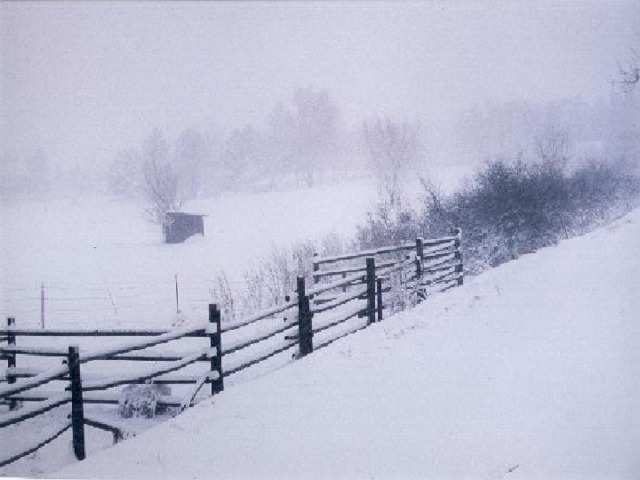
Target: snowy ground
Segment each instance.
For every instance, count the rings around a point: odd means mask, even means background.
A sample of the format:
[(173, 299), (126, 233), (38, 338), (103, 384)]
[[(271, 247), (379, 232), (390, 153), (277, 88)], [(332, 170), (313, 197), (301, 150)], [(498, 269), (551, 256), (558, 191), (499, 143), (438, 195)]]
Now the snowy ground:
[[(183, 244), (164, 245), (161, 228), (145, 221), (139, 200), (102, 196), (0, 204), (0, 214), (4, 227), (0, 231), (0, 317), (14, 316), (21, 327), (39, 326), (41, 322), (41, 291), (44, 286), (45, 325), (49, 328), (73, 327), (140, 326), (169, 327), (176, 319), (176, 274), (179, 288), (179, 306), (183, 317), (191, 321), (206, 318), (217, 274), (224, 271), (236, 291), (244, 289), (243, 274), (277, 249), (287, 248), (296, 242), (319, 241), (333, 232), (348, 240), (373, 205), (377, 196), (374, 181), (358, 180), (338, 184), (271, 192), (247, 193), (226, 193), (216, 197), (188, 202), (183, 209), (188, 212), (205, 214), (205, 237), (193, 237)], [(434, 171), (429, 177), (448, 191), (456, 186), (469, 169), (459, 167)], [(420, 190), (417, 180), (406, 188), (416, 197)]]
[(612, 226), (508, 263), (406, 312), (390, 318), (272, 374), (228, 389), (222, 394), (118, 446), (102, 451), (55, 474), (62, 478), (436, 478), (635, 479), (640, 478), (640, 304), (640, 257), (636, 253), (640, 238), (640, 211), (635, 211)]
[(105, 197), (17, 203), (0, 206), (0, 219), (12, 229), (3, 229), (0, 251), (2, 279), (0, 294), (0, 317), (15, 316), (19, 326), (38, 326), (40, 322), (40, 290), (43, 283), (45, 291), (45, 325), (50, 328), (86, 325), (90, 327), (151, 324), (156, 327), (169, 327), (176, 316), (175, 276), (178, 276), (180, 309), (188, 319), (205, 319), (216, 274), (223, 270), (229, 275), (232, 285), (241, 286), (243, 273), (276, 248), (287, 247), (296, 241), (317, 240), (332, 232), (350, 236), (374, 201), (375, 189), (370, 182), (361, 181), (355, 183), (269, 193), (228, 193), (216, 198), (191, 202), (184, 207), (188, 211), (205, 215), (205, 237), (194, 237), (183, 244), (164, 245), (161, 229), (145, 221), (139, 202), (133, 199), (121, 200)]
[[(319, 238), (333, 231), (349, 238), (375, 200), (375, 188), (371, 182), (362, 180), (338, 185), (322, 185), (315, 188), (261, 193), (233, 193), (189, 203), (188, 210), (207, 214), (205, 238), (194, 238), (182, 245), (164, 245), (158, 227), (151, 226), (142, 218), (140, 204), (134, 200), (117, 200), (107, 197), (6, 203), (0, 206), (0, 216), (11, 228), (2, 230), (1, 253), (0, 316), (16, 316), (18, 327), (36, 327), (40, 325), (40, 285), (45, 286), (45, 320), (47, 328), (170, 327), (175, 320), (175, 274), (178, 274), (181, 312), (187, 321), (200, 322), (207, 318), (207, 304), (212, 301), (212, 284), (216, 274), (224, 269), (234, 287), (241, 288), (243, 272), (275, 249), (289, 246), (293, 242)], [(3, 458), (23, 450), (65, 420), (68, 409), (61, 407), (33, 420), (3, 430), (0, 434), (0, 444)], [(59, 440), (0, 471), (0, 475), (40, 476), (75, 461), (66, 441)], [(66, 348), (70, 342), (79, 345), (82, 355), (104, 346), (104, 339), (98, 338), (19, 339), (19, 345)], [(267, 362), (228, 379), (227, 385), (234, 385), (260, 376), (290, 362), (292, 353), (288, 351)], [(117, 374), (123, 369), (147, 369), (149, 365), (115, 362), (96, 362), (83, 368), (83, 377)], [(89, 427), (86, 434), (89, 455), (111, 445), (111, 435)], [(90, 417), (117, 424), (116, 407), (88, 405), (87, 412)], [(189, 353), (202, 346), (196, 338), (158, 348), (163, 353)], [(45, 357), (19, 357), (19, 366), (48, 370), (58, 361)], [(164, 415), (156, 420), (127, 421), (125, 430), (139, 432), (167, 419)], [(451, 188), (460, 178), (465, 169), (438, 172), (439, 178)], [(189, 366), (184, 374), (200, 374), (205, 364)], [(185, 394), (187, 387), (174, 386), (173, 394), (179, 397)], [(42, 390), (56, 391), (66, 386), (59, 382), (54, 387), (47, 385)], [(224, 365), (225, 369), (241, 360), (232, 355)]]

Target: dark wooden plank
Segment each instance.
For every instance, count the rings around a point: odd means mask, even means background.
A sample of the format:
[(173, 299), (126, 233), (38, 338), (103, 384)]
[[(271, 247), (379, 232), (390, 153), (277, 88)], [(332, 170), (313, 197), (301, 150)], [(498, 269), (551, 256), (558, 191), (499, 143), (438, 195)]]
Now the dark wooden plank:
[(54, 397), (45, 397), (40, 404), (18, 410), (15, 410), (6, 414), (0, 415), (0, 428), (15, 424), (20, 422), (40, 415), (50, 410), (66, 403), (70, 402), (71, 398), (70, 394), (66, 393), (67, 394), (60, 394)]
[(352, 260), (365, 257), (398, 252), (409, 250), (413, 250), (416, 246), (413, 244), (408, 244), (404, 245), (386, 247), (350, 253), (329, 257), (318, 258), (313, 262), (318, 265), (334, 263), (341, 261)]
[(334, 299), (312, 309), (312, 313), (316, 314), (324, 312), (345, 304), (356, 299), (366, 299), (367, 289), (345, 295), (341, 295)]
[(84, 460), (86, 456), (85, 446), (84, 427), (85, 422), (84, 417), (84, 412), (83, 393), (80, 368), (80, 360), (79, 347), (70, 345), (68, 353), (68, 364), (70, 379), (71, 401), (72, 439), (74, 454), (78, 460)]
[(225, 374), (226, 377), (230, 376), (268, 359), (293, 347), (299, 344), (297, 342), (293, 342), (267, 354), (245, 363), (239, 366), (232, 369), (226, 371)]
[(305, 278), (302, 276), (297, 276), (297, 283), (298, 309), (298, 333), (300, 357), (303, 357), (313, 352), (313, 335), (312, 318), (313, 314), (310, 309), (310, 305), (309, 298), (306, 294)]
[(297, 306), (297, 300), (292, 300), (279, 305), (277, 305), (261, 312), (257, 313), (238, 322), (225, 325), (221, 330), (222, 333), (235, 330), (283, 312)]
[(59, 379), (66, 375), (68, 371), (66, 365), (62, 365), (29, 378), (25, 380), (4, 386), (0, 390), (0, 396), (5, 397), (13, 395), (28, 390), (33, 389), (57, 379)]
[(215, 357), (212, 357), (210, 363), (210, 374), (217, 373), (217, 379), (211, 383), (211, 395), (222, 392), (224, 389), (224, 377), (222, 365), (222, 358), (223, 354), (222, 345), (222, 340), (221, 313), (217, 305), (218, 304), (209, 304), (209, 322), (212, 327), (215, 327), (215, 334), (210, 335), (210, 347), (214, 349), (216, 353)]
[(296, 322), (291, 324), (287, 325), (270, 330), (270, 331), (252, 339), (244, 341), (238, 344), (234, 345), (228, 347), (223, 350), (222, 355), (228, 355), (271, 338), (279, 334), (284, 332), (297, 326)]
[(314, 286), (311, 290), (306, 292), (309, 297), (313, 297), (322, 293), (344, 286), (355, 285), (359, 284), (364, 283), (365, 279), (365, 275), (355, 275), (333, 282), (325, 284), (319, 284)]
[(359, 308), (356, 310), (352, 311), (345, 316), (342, 316), (335, 320), (333, 320), (327, 323), (315, 328), (313, 332), (315, 334), (334, 327), (347, 321), (357, 316), (361, 316), (367, 310), (364, 308)]
[[(145, 336), (152, 337), (162, 335), (168, 333), (173, 330), (161, 329), (146, 329), (142, 330), (134, 329), (106, 330), (97, 329), (93, 330), (67, 329), (37, 329), (15, 328), (1, 328), (0, 335), (7, 335), (39, 337), (126, 337)], [(199, 331), (191, 332), (183, 336), (186, 337), (200, 337), (205, 335), (205, 329)]]
[(353, 330), (342, 334), (327, 341), (320, 343), (316, 348), (316, 350), (327, 347), (328, 346), (336, 341), (346, 337), (355, 333), (368, 327), (368, 324), (366, 324)]
[(366, 265), (367, 305), (368, 324), (371, 324), (375, 322), (376, 314), (376, 272), (375, 257), (366, 257)]
[[(16, 361), (17, 361), (15, 353), (6, 353), (7, 365), (7, 370), (16, 369)], [(15, 333), (7, 333), (7, 346), (10, 348), (15, 348), (16, 342)], [(15, 324), (15, 318), (9, 317), (7, 320), (7, 325), (8, 329), (14, 328)], [(9, 374), (6, 375), (8, 385), (9, 384), (15, 384), (16, 380), (16, 377)], [(10, 410), (14, 410), (17, 405), (15, 401), (10, 401), (9, 406)]]
[[(138, 383), (142, 381), (151, 379), (155, 377), (181, 369), (201, 359), (208, 359), (207, 352), (199, 352), (183, 357), (176, 361), (160, 367), (155, 367), (146, 372), (101, 379), (90, 382), (85, 382), (84, 391), (103, 390), (126, 384)], [(210, 348), (206, 348), (212, 353), (216, 350)]]

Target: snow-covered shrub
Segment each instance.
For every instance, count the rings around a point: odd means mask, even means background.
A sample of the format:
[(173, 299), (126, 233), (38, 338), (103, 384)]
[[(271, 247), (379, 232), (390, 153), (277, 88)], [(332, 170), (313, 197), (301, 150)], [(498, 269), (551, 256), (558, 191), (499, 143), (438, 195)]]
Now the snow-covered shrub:
[(233, 322), (237, 317), (235, 295), (230, 285), (229, 279), (224, 271), (220, 271), (214, 279), (213, 285), (210, 289), (210, 294), (219, 308), (221, 313), (221, 318), (229, 322)]
[(272, 250), (271, 254), (262, 260), (258, 268), (245, 275), (246, 291), (246, 303), (256, 307), (258, 298), (261, 302), (260, 308), (266, 308), (283, 302), (286, 296), (291, 294), (295, 290), (297, 276), (303, 276), (310, 279), (312, 272), (312, 259), (317, 246), (312, 242), (301, 242), (293, 244), (290, 248), (280, 248)]
[(406, 179), (412, 169), (419, 163), (423, 150), (420, 125), (416, 123), (397, 122), (387, 118), (377, 118), (365, 122), (362, 127), (362, 137), (364, 152), (377, 182), (379, 194), (383, 204), (387, 205), (393, 211), (401, 202)]
[(470, 179), (465, 182), (451, 195), (445, 195), (433, 184), (423, 180), (422, 210), (417, 212), (381, 201), (369, 215), (365, 223), (358, 228), (356, 238), (358, 250), (412, 241), (418, 236), (429, 238), (450, 235), (454, 228), (461, 227), (463, 236), (462, 249), (466, 274), (476, 274), (574, 235), (583, 233), (625, 213), (637, 205), (640, 197), (640, 176), (637, 163), (629, 161), (590, 161), (570, 172), (565, 169), (566, 161), (554, 161), (555, 156), (544, 155), (541, 161), (526, 162), (520, 157), (513, 160), (499, 159), (490, 161)]
[(261, 266), (264, 273), (266, 291), (269, 305), (275, 305), (284, 301), (285, 296), (291, 293), (296, 287), (296, 266), (290, 252), (284, 248), (279, 248), (272, 251), (271, 255), (263, 260)]
[(401, 270), (390, 275), (387, 281), (389, 286), (391, 287), (390, 291), (386, 293), (384, 302), (385, 307), (389, 309), (389, 313), (393, 313), (401, 311), (414, 306), (418, 303), (419, 298), (417, 290), (417, 285), (416, 281), (408, 281), (407, 276), (407, 272)]
[(338, 255), (344, 253), (348, 250), (352, 249), (350, 244), (345, 239), (334, 232), (326, 235), (320, 240), (319, 245), (319, 249), (314, 252), (314, 254), (325, 255)]
[(169, 154), (169, 145), (160, 130), (155, 129), (144, 142), (141, 150), (142, 160), (142, 182), (141, 187), (144, 203), (144, 210), (149, 220), (155, 223), (164, 224), (166, 220), (166, 213), (179, 211), (184, 200), (180, 187), (178, 174)]
[(582, 233), (594, 226), (602, 224), (632, 209), (637, 205), (640, 189), (638, 165), (628, 159), (623, 158), (612, 162), (591, 160), (576, 170), (569, 178), (569, 193), (574, 213), (572, 228), (578, 233)]
[(547, 161), (528, 163), (516, 158), (513, 162), (502, 160), (491, 161), (469, 181), (447, 198), (425, 183), (424, 207), (421, 216), (421, 230), (427, 236), (435, 237), (450, 234), (452, 226), (462, 227), (463, 237), (462, 248), (465, 260), (465, 272), (477, 273), (576, 234), (583, 233), (631, 209), (637, 202), (640, 186), (637, 174), (625, 162), (592, 161), (570, 173), (566, 172), (557, 164)]
[(307, 279), (308, 285), (312, 285), (313, 275), (313, 259), (316, 252), (323, 256), (341, 253), (347, 243), (333, 233), (317, 243), (311, 242), (298, 242), (287, 248), (281, 248), (275, 249), (251, 269), (244, 273), (244, 288), (232, 288), (226, 274), (222, 271), (214, 280), (210, 292), (212, 299), (212, 303), (216, 303), (220, 307), (223, 322), (228, 322), (270, 307), (280, 304), (295, 291), (296, 287), (297, 276), (303, 276)]
[(358, 249), (367, 249), (398, 244), (409, 239), (415, 239), (419, 234), (419, 227), (416, 214), (413, 210), (404, 206), (399, 200), (393, 205), (385, 201), (378, 202), (373, 212), (369, 212), (365, 224), (357, 228), (356, 235), (356, 243)]
[(121, 392), (118, 404), (118, 413), (121, 417), (126, 418), (139, 417), (152, 418), (158, 413), (164, 412), (157, 403), (162, 396), (171, 395), (171, 388), (166, 385), (149, 383), (140, 385), (127, 385)]
[(265, 273), (263, 269), (259, 268), (252, 268), (244, 273), (245, 292), (243, 298), (242, 298), (244, 310), (249, 312), (253, 311), (254, 312), (261, 310), (264, 304), (266, 295), (264, 291), (265, 279)]

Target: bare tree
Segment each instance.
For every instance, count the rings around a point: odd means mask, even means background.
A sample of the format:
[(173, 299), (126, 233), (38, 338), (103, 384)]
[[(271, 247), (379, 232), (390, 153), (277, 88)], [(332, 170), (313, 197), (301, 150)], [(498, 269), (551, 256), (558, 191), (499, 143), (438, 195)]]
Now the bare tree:
[(143, 176), (142, 191), (145, 203), (145, 210), (149, 219), (153, 222), (163, 224), (166, 220), (166, 213), (179, 210), (182, 204), (182, 200), (179, 189), (178, 175), (169, 161), (168, 152), (168, 145), (161, 132), (156, 128), (143, 144)]
[(339, 112), (328, 91), (307, 88), (297, 90), (294, 95), (293, 104), (295, 108), (294, 117), (295, 136), (293, 140), (293, 147), (298, 169), (308, 186), (313, 186), (318, 170), (325, 170), (327, 159), (336, 151)]
[(236, 318), (236, 302), (234, 292), (230, 284), (228, 277), (224, 271), (220, 271), (214, 279), (213, 285), (210, 289), (210, 293), (213, 300), (220, 308), (221, 310), (222, 319), (228, 322), (233, 322)]
[(122, 195), (127, 195), (139, 192), (141, 187), (142, 168), (140, 152), (136, 149), (129, 148), (120, 150), (110, 165), (107, 174), (108, 188), (112, 193)]
[(272, 155), (276, 158), (279, 164), (277, 168), (284, 169), (295, 175), (297, 179), (301, 179), (309, 186), (313, 185), (319, 173), (327, 169), (331, 156), (335, 154), (339, 147), (339, 110), (327, 90), (304, 89), (297, 89), (293, 97), (292, 108), (282, 104), (277, 105), (271, 113), (269, 121), (269, 143), (273, 151)]
[(561, 126), (556, 122), (548, 122), (541, 135), (536, 136), (534, 140), (536, 153), (542, 162), (548, 165), (552, 165), (558, 169), (563, 170), (570, 158), (572, 152), (572, 148), (568, 129)]
[(363, 134), (366, 154), (378, 180), (380, 188), (391, 208), (395, 206), (400, 202), (403, 181), (411, 167), (417, 163), (420, 150), (420, 125), (407, 123), (397, 123), (385, 118), (363, 123)]
[(229, 137), (227, 137), (222, 147), (223, 155), (222, 163), (224, 168), (226, 183), (229, 188), (237, 188), (251, 180), (255, 180), (257, 170), (258, 171), (260, 140), (258, 132), (250, 125), (247, 125), (241, 129), (234, 130)]
[(624, 90), (628, 92), (632, 91), (639, 82), (640, 84), (640, 53), (638, 50), (632, 49), (632, 57), (626, 66), (619, 65), (619, 78), (618, 82), (622, 85)]
[(197, 129), (192, 127), (184, 130), (178, 138), (175, 144), (175, 160), (176, 168), (182, 180), (183, 192), (190, 197), (196, 197), (201, 193), (202, 187), (202, 180), (205, 167), (211, 156), (210, 149), (206, 139), (202, 133)]

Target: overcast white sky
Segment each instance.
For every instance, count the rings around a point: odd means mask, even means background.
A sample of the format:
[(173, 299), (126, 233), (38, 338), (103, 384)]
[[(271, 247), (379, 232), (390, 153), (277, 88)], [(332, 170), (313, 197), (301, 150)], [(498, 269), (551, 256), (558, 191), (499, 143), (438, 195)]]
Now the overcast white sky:
[(156, 125), (173, 137), (187, 126), (261, 124), (276, 102), (289, 102), (296, 87), (327, 88), (349, 124), (377, 113), (435, 123), (475, 104), (512, 99), (546, 101), (574, 95), (590, 101), (607, 97), (618, 64), (630, 56), (630, 47), (640, 46), (640, 1), (604, 0), (597, 2), (374, 2), (297, 3), (293, 2), (232, 3), (108, 2), (3, 2), (1, 6), (1, 42), (3, 147), (19, 152), (39, 142), (55, 160), (85, 161), (108, 160), (122, 146), (135, 145)]

